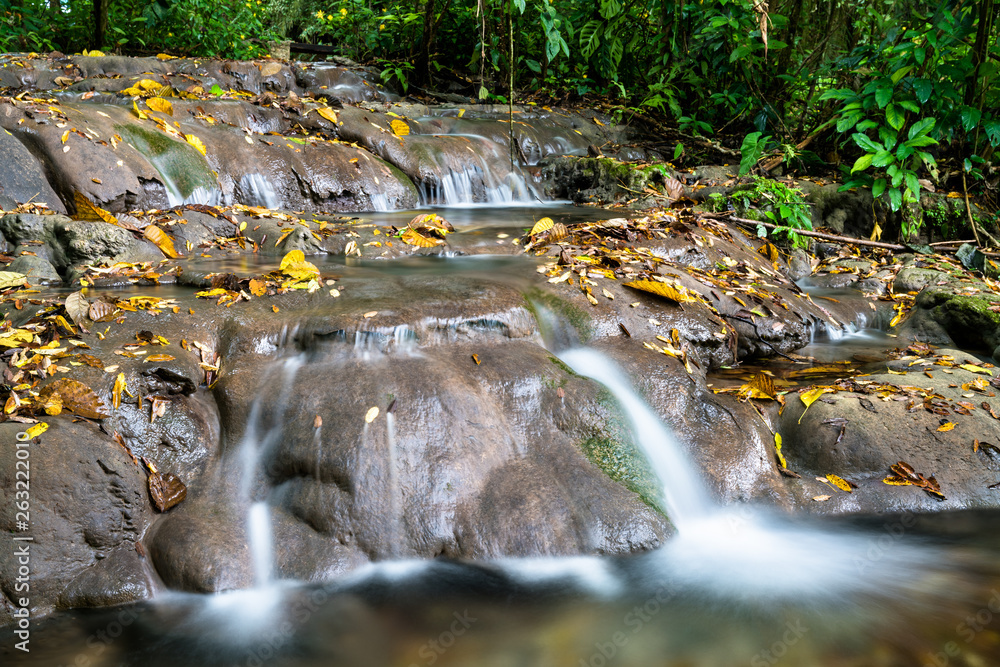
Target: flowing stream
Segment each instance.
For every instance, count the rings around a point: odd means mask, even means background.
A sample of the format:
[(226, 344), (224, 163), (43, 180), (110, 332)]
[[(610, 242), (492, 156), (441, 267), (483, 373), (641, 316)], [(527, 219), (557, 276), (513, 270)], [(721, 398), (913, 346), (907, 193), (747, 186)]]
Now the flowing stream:
[[(574, 372), (600, 383), (613, 395), (662, 488), (662, 506), (679, 533), (653, 552), (627, 557), (563, 557), (508, 559), (477, 563), (442, 560), (398, 560), (407, 527), (402, 514), (403, 424), (389, 408), (384, 432), (364, 427), (364, 456), (385, 458), (384, 493), (394, 544), (389, 560), (366, 565), (328, 582), (275, 581), (276, 536), (272, 526), (273, 500), (262, 468), (270, 451), (284, 440), (293, 387), (312, 360), (308, 352), (280, 353), (265, 372), (231, 462), (239, 485), (234, 500), (246, 514), (247, 553), (253, 561), (254, 587), (213, 595), (166, 592), (147, 602), (126, 607), (129, 621), (123, 630), (122, 610), (55, 613), (36, 628), (38, 652), (16, 658), (19, 665), (72, 664), (82, 656), (91, 665), (193, 666), (268, 665), (299, 667), (336, 664), (419, 665), (751, 665), (946, 664), (948, 642), (964, 641), (963, 617), (1000, 604), (1000, 567), (996, 565), (998, 512), (971, 515), (947, 529), (948, 517), (888, 516), (854, 520), (797, 521), (744, 507), (723, 507), (713, 499), (685, 450), (610, 358), (562, 336), (556, 354)], [(359, 364), (385, 363), (419, 353), (420, 335), (407, 327), (359, 332), (344, 340)], [(395, 280), (404, 275), (474, 266), (470, 259), (359, 267), (367, 278)], [(322, 423), (309, 430), (315, 478), (322, 483)], [(967, 646), (984, 646), (980, 655), (997, 657), (993, 629), (973, 632)], [(123, 638), (102, 643), (92, 639), (113, 626)], [(952, 530), (945, 540), (932, 537)]]

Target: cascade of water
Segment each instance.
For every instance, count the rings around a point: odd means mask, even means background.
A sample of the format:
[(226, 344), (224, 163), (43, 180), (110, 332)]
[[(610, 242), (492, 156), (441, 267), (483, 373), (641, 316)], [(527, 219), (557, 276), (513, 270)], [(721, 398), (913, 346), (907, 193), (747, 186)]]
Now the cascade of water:
[[(296, 374), (304, 362), (303, 354), (284, 359), (281, 363), (282, 384), (269, 426), (263, 430), (264, 405), (274, 399), (273, 387), (267, 382), (253, 401), (246, 430), (238, 446), (240, 461), (240, 479), (239, 498), (243, 504), (250, 503), (252, 498), (260, 461), (264, 453), (280, 439), (283, 429), (283, 418)], [(269, 504), (266, 499), (250, 504), (247, 519), (247, 533), (256, 585), (263, 588), (273, 580), (273, 539)]]
[(401, 504), (398, 467), (398, 456), (395, 433), (395, 418), (393, 412), (389, 411), (386, 415), (386, 423), (389, 457), (389, 480), (391, 533), (391, 552), (392, 557), (398, 557), (403, 536), (402, 527)]
[(610, 359), (593, 349), (577, 348), (561, 352), (558, 357), (575, 372), (595, 380), (603, 385), (613, 394), (628, 417), (636, 443), (642, 450), (663, 487), (663, 501), (669, 517), (680, 532), (711, 514), (716, 507), (679, 443), (675, 440), (650, 407), (636, 394), (623, 374)]
[(422, 204), (450, 206), (483, 203), (502, 205), (536, 203), (542, 200), (528, 182), (519, 164), (510, 164), (507, 148), (482, 136), (470, 135), (462, 137), (473, 144), (466, 153), (429, 153), (428, 157), (434, 162), (433, 172), (437, 175), (436, 179), (425, 181), (420, 185)]
[(263, 587), (271, 583), (273, 570), (273, 539), (270, 514), (270, 505), (265, 501), (258, 501), (251, 505), (248, 516), (248, 529), (249, 541), (253, 563), (255, 586)]
[(263, 175), (255, 173), (244, 175), (240, 180), (238, 189), (244, 199), (243, 204), (268, 208), (273, 210), (281, 207), (281, 200), (270, 181)]

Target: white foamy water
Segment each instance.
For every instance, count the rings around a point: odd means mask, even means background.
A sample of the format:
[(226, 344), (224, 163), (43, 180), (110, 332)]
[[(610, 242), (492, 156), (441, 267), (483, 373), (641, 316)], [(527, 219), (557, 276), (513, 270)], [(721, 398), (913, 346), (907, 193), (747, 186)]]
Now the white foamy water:
[(694, 523), (705, 518), (715, 510), (716, 506), (694, 467), (680, 445), (653, 411), (635, 392), (628, 380), (617, 366), (603, 354), (589, 348), (577, 348), (559, 353), (558, 357), (575, 372), (601, 383), (613, 394), (629, 420), (636, 445), (640, 447), (663, 488), (663, 503), (669, 517), (679, 531), (683, 531)]

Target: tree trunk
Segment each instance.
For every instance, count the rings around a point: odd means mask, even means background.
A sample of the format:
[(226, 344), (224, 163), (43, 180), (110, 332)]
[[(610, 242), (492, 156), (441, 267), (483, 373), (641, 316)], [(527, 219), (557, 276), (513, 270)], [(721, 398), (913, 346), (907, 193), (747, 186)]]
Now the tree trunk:
[(108, 20), (108, 4), (111, 0), (93, 0), (93, 9), (94, 27), (93, 40), (91, 49), (101, 49), (104, 44)]
[(974, 71), (965, 89), (964, 104), (974, 107), (981, 64), (985, 61), (995, 15), (994, 8), (995, 0), (980, 0), (978, 25), (976, 39), (973, 49), (973, 57)]
[(417, 83), (422, 86), (426, 86), (431, 82), (430, 65), (430, 56), (435, 27), (434, 16), (435, 0), (427, 0), (424, 6), (424, 23), (422, 41), (414, 73), (416, 75)]

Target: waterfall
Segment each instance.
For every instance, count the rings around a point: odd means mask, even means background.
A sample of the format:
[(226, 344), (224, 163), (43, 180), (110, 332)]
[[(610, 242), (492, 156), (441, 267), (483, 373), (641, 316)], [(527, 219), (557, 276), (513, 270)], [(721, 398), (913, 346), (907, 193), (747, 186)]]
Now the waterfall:
[(716, 508), (708, 492), (682, 448), (653, 411), (635, 392), (619, 368), (604, 355), (592, 349), (577, 348), (560, 353), (558, 357), (575, 372), (601, 383), (613, 394), (628, 418), (636, 444), (641, 448), (656, 476), (663, 486), (663, 503), (669, 517), (678, 530), (682, 531), (711, 514)]
[[(269, 504), (266, 498), (252, 502), (255, 484), (258, 480), (260, 462), (265, 452), (281, 439), (288, 400), (297, 372), (304, 362), (303, 354), (284, 359), (281, 364), (282, 385), (275, 401), (274, 387), (266, 381), (253, 401), (246, 430), (238, 446), (240, 461), (240, 477), (239, 498), (242, 504), (249, 504), (246, 529), (253, 567), (255, 587), (265, 587), (273, 581), (273, 539)], [(268, 428), (263, 428), (265, 403), (275, 406)]]
[(432, 163), (428, 176), (420, 182), (420, 192), (423, 205), (436, 205), (451, 206), (481, 203), (495, 205), (536, 204), (542, 200), (527, 180), (519, 164), (511, 162), (509, 151), (506, 147), (485, 137), (474, 135), (449, 135), (438, 140), (452, 139), (464, 142), (461, 150), (428, 149), (424, 155)]

